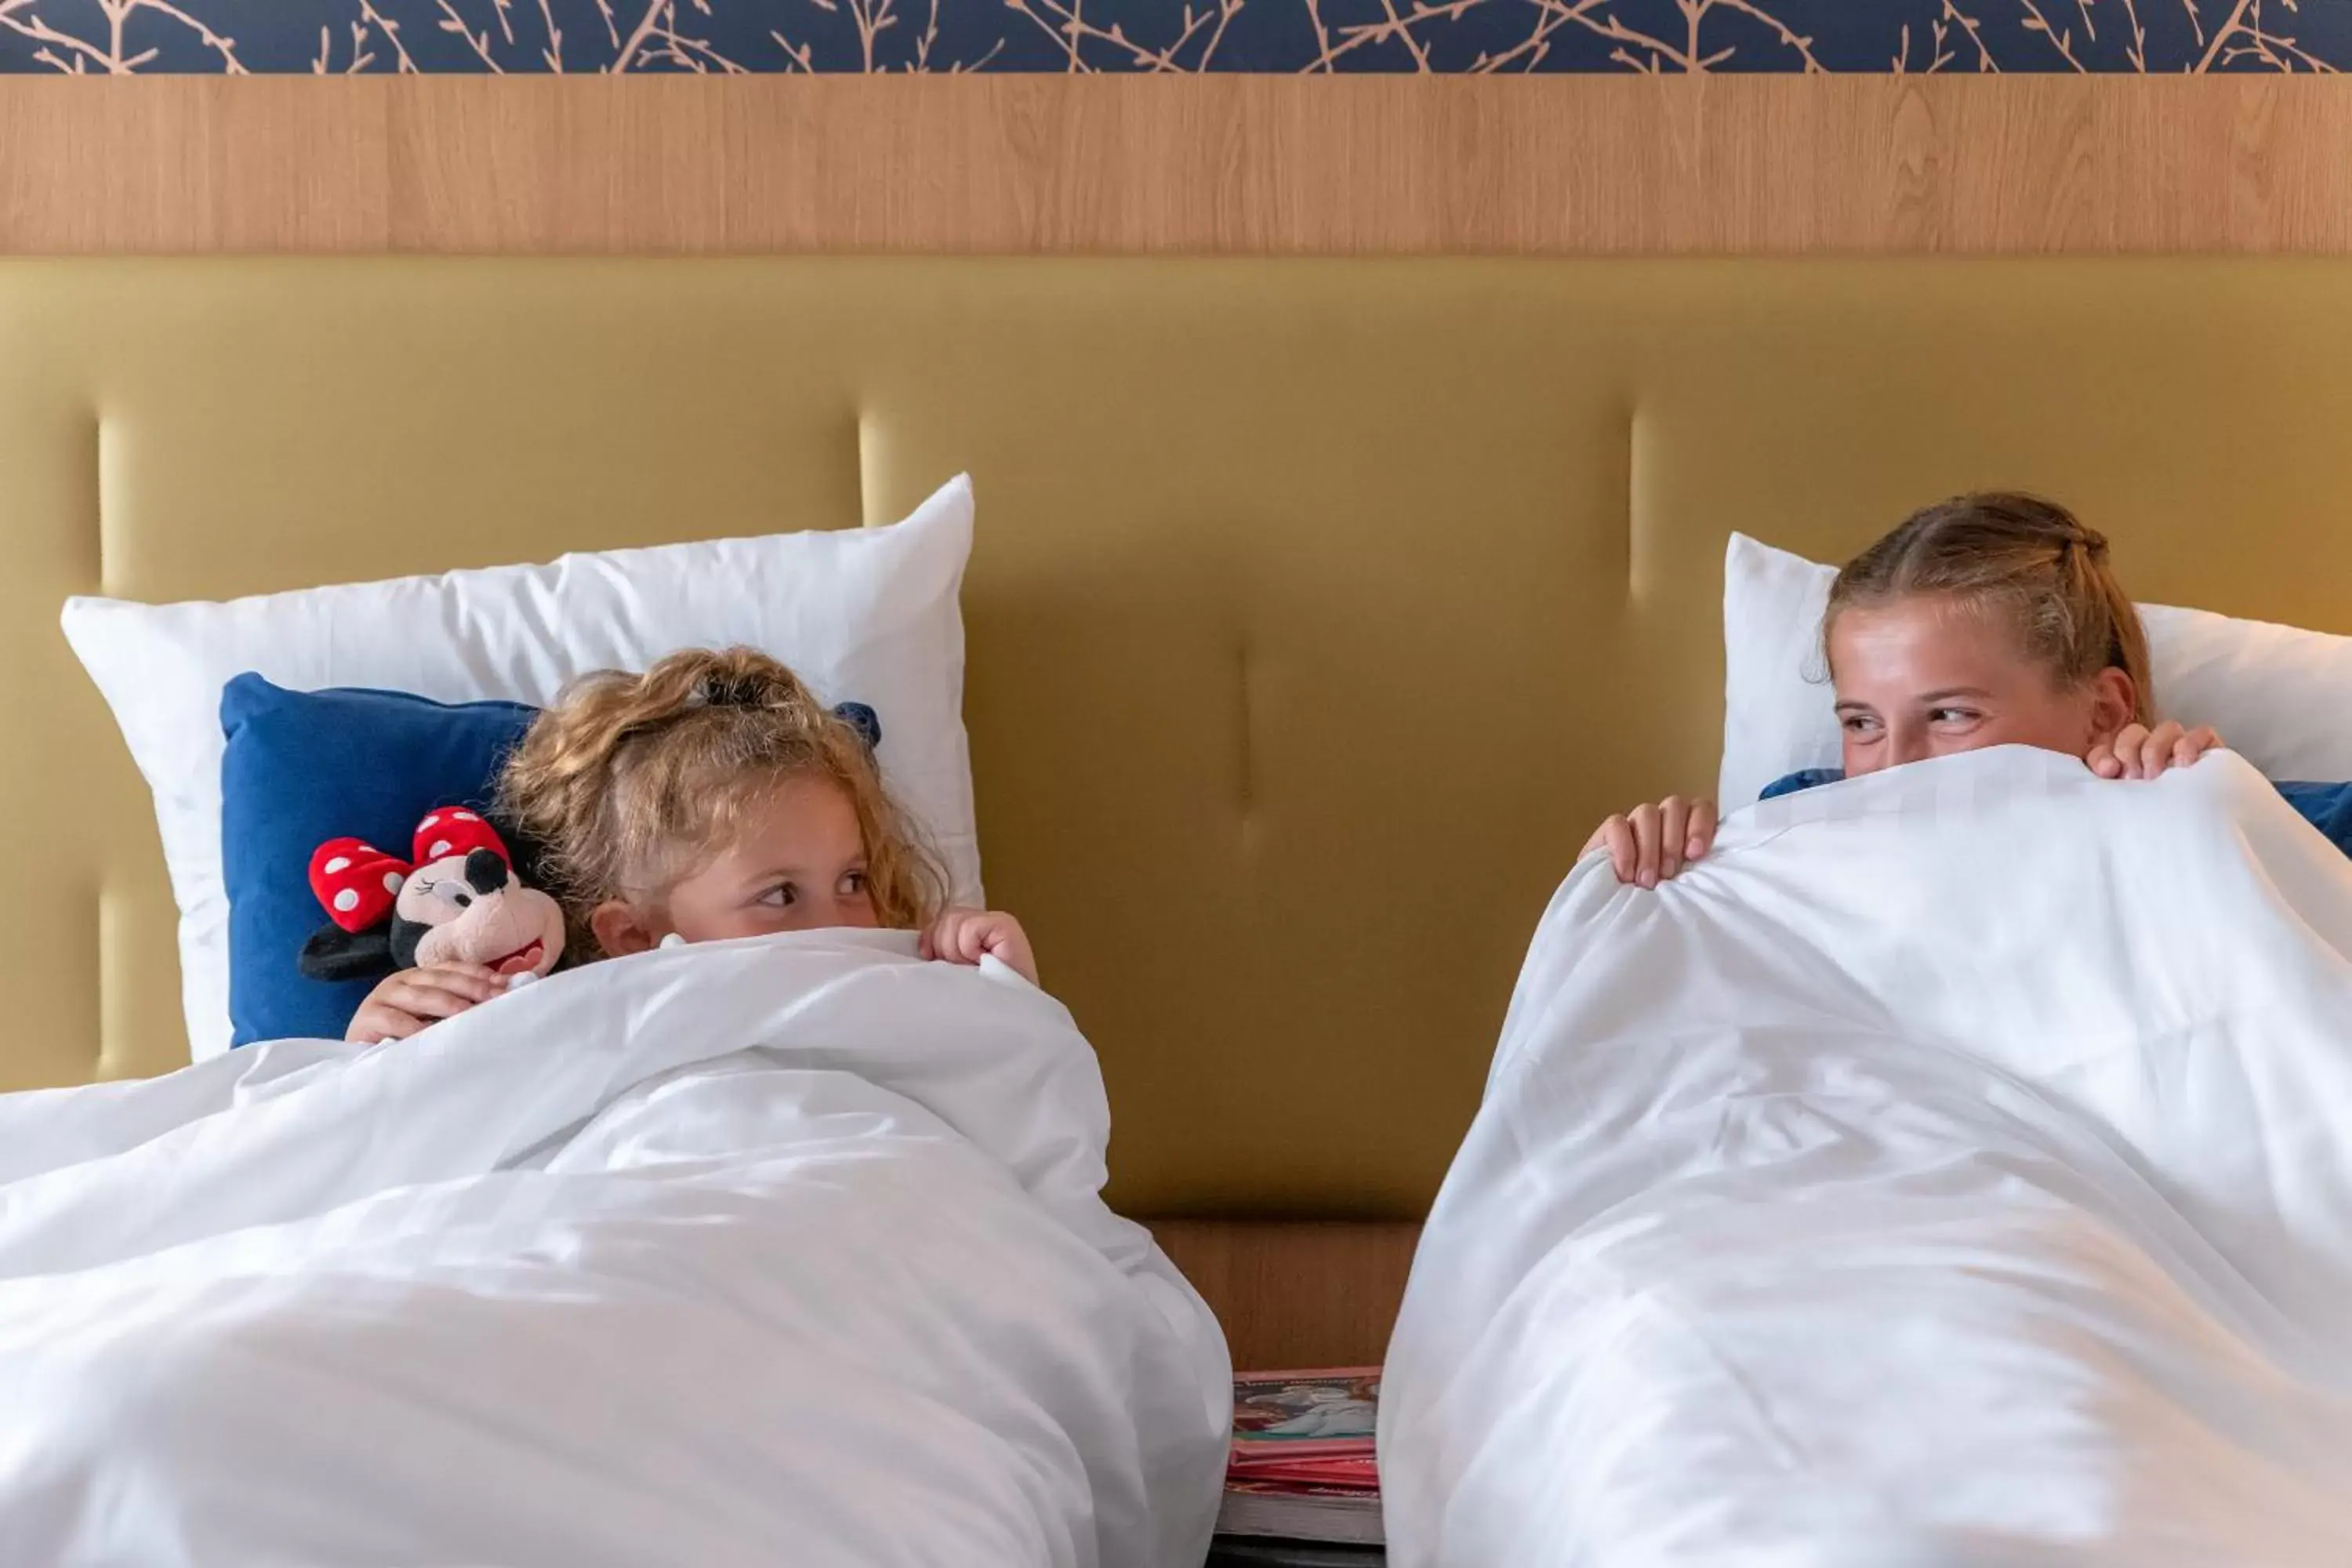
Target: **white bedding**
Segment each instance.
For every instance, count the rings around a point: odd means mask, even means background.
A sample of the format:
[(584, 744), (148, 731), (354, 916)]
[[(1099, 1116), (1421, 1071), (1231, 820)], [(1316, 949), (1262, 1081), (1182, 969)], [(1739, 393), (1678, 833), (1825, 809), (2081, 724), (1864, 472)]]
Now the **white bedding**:
[(1584, 861), (1560, 889), (1532, 944), (1475, 1122), (1430, 1220), (1390, 1357), (1380, 1425), (1391, 1560), (1401, 1568), (1580, 1565), (2210, 1565), (2332, 1568), (2352, 1561), (2352, 868), (2236, 757), (2222, 753), (2154, 784), (2097, 782), (2070, 758), (2005, 747), (1772, 801), (1730, 820), (1716, 854), (1656, 893), (1619, 888), (1602, 860)]
[(824, 932), (665, 952), (553, 977), (391, 1047), (282, 1043), (230, 1054), (162, 1079), (0, 1099), (0, 1561), (132, 1568), (499, 1564), (499, 1568), (751, 1564), (1195, 1565), (1217, 1505), (1231, 1384), (1222, 1339), (1209, 1312), (1142, 1231), (1102, 1205), (1108, 1118), (1094, 1056), (1060, 1005), (1005, 970), (917, 963), (898, 934)]

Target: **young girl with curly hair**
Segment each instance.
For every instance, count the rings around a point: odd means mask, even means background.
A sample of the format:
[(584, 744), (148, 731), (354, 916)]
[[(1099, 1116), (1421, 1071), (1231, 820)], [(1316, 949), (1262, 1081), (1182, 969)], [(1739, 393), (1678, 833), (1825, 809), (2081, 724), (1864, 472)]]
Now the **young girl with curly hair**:
[[(568, 951), (585, 960), (632, 955), (676, 940), (695, 942), (826, 927), (919, 930), (924, 957), (972, 964), (992, 954), (1034, 983), (1035, 962), (1020, 923), (1005, 913), (949, 907), (941, 871), (884, 786), (867, 739), (850, 720), (823, 704), (788, 668), (754, 649), (673, 653), (640, 675), (610, 670), (583, 678), (536, 720), (507, 763), (499, 785), (500, 815), (543, 854), (541, 874), (566, 913)], [(401, 1038), (499, 994), (505, 980), (478, 966), (450, 963), (409, 970), (385, 980), (358, 1010), (348, 1038)]]

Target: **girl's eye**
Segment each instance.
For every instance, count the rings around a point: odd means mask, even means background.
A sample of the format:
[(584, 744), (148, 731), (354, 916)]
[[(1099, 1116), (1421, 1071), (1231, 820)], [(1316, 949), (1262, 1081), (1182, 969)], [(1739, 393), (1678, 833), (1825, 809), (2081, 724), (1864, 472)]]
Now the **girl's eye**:
[(1854, 714), (1844, 717), (1841, 723), (1847, 732), (1859, 735), (1874, 731), (1876, 727), (1875, 720), (1867, 715)]
[(1972, 721), (1979, 716), (1975, 710), (1955, 708), (1940, 708), (1930, 711), (1931, 721), (1937, 723), (1961, 723)]
[(841, 882), (841, 890), (845, 895), (855, 896), (863, 894), (867, 889), (867, 878), (866, 872), (854, 870), (845, 874)]
[(785, 882), (771, 889), (761, 897), (760, 903), (775, 907), (791, 907), (798, 902), (797, 889), (793, 883)]

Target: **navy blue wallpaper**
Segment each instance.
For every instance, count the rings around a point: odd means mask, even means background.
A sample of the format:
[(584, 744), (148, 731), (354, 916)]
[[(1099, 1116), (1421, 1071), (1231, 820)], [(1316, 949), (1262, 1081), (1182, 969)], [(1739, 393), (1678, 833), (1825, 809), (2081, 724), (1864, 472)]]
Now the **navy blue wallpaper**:
[(2075, 71), (2133, 72), (2329, 70), (2352, 59), (2352, 0), (0, 0), (0, 71), (355, 72), (693, 72), (1057, 71), (1173, 72)]

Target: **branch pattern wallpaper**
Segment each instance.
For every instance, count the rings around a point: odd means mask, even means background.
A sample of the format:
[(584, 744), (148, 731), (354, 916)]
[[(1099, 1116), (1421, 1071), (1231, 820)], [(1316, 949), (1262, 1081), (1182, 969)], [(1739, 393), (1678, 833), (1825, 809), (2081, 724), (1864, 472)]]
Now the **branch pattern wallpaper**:
[(0, 0), (0, 71), (84, 73), (1018, 72), (2096, 72), (2331, 71), (2352, 59), (2352, 0)]

